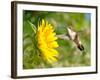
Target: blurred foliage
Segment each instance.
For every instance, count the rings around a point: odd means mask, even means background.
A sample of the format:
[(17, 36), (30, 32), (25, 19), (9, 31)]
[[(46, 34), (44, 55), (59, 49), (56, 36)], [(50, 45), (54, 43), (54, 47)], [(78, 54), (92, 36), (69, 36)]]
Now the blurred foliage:
[[(90, 62), (91, 57), (89, 56), (91, 56), (90, 52), (91, 40), (90, 41), (91, 37), (90, 20), (91, 20), (90, 18), (91, 14), (87, 13), (81, 13), (65, 12), (57, 12), (41, 11), (32, 11), (24, 10), (23, 13), (23, 52), (24, 50), (23, 57), (23, 67), (24, 69), (39, 68), (57, 67), (67, 67), (84, 66), (90, 66), (91, 60)], [(71, 41), (70, 40), (66, 40), (58, 39), (57, 41), (59, 45), (59, 48), (56, 49), (59, 51), (59, 58), (58, 62), (52, 65), (47, 64), (41, 60), (38, 53), (36, 49), (36, 42), (34, 41), (34, 37), (35, 35), (31, 27), (30, 28), (31, 24), (29, 24), (29, 20), (32, 24), (34, 24), (37, 29), (37, 27), (41, 19), (44, 19), (54, 26), (56, 34), (66, 34), (66, 27), (67, 27), (71, 26), (75, 31), (79, 33), (79, 36), (85, 49), (82, 53), (81, 51), (77, 49), (76, 45)]]

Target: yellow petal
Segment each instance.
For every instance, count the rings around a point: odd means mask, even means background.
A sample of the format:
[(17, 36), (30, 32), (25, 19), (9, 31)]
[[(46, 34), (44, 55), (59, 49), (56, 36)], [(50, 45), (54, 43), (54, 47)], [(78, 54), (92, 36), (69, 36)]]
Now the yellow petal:
[(38, 42), (38, 46), (41, 51), (42, 58), (49, 63), (52, 63), (57, 61), (58, 53), (56, 49), (54, 48), (57, 48), (59, 46), (57, 42), (58, 41), (54, 41), (57, 40), (56, 33), (54, 31), (53, 26), (50, 25), (52, 24), (50, 24), (43, 19), (42, 20), (42, 21), (40, 25), (38, 27), (37, 36), (38, 40), (37, 38)]

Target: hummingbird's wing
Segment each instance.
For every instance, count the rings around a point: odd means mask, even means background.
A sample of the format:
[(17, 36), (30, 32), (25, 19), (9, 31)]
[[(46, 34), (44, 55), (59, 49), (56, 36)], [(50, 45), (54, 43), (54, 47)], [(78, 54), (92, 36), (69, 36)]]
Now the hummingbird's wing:
[(82, 44), (80, 39), (77, 33), (74, 40), (74, 41), (76, 44), (79, 50), (80, 49), (82, 52), (84, 49), (84, 48), (83, 44)]
[(72, 40), (76, 39), (75, 38), (76, 32), (69, 28), (67, 28), (69, 38)]
[(74, 40), (75, 43), (77, 44), (81, 44), (81, 42), (79, 38), (78, 34), (76, 34)]

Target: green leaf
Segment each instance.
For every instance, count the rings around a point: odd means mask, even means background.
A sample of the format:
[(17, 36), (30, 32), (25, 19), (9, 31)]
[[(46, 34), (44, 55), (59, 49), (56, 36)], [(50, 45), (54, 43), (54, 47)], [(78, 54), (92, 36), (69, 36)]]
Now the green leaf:
[(37, 30), (34, 24), (33, 24), (29, 21), (27, 22), (31, 25), (30, 26), (34, 32), (35, 33), (36, 33), (36, 29)]

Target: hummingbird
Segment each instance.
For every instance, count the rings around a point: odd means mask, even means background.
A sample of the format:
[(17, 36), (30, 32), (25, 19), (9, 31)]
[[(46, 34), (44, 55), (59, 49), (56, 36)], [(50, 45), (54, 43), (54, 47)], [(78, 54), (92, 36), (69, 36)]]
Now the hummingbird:
[(84, 46), (83, 46), (81, 41), (77, 32), (76, 32), (70, 28), (68, 26), (67, 30), (67, 34), (58, 35), (57, 37), (65, 40), (70, 40), (74, 42), (79, 50), (82, 51), (84, 50)]
[(77, 32), (76, 32), (70, 28), (67, 28), (68, 34), (67, 34), (70, 40), (71, 40), (76, 44), (78, 49), (82, 51), (84, 50), (84, 46), (83, 46), (81, 41)]

